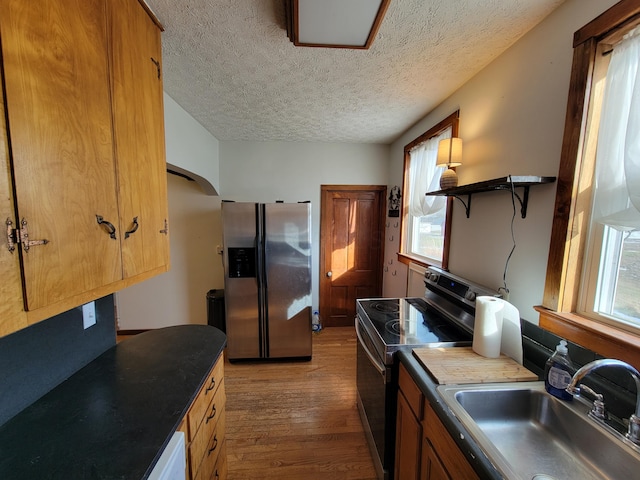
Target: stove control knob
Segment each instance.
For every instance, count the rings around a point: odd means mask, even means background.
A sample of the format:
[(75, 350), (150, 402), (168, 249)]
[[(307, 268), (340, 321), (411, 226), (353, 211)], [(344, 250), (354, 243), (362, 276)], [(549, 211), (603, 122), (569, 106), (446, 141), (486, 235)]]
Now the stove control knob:
[(428, 280), (434, 283), (436, 283), (438, 279), (438, 274), (433, 272), (428, 274)]
[(474, 291), (470, 290), (468, 290), (465, 295), (465, 299), (471, 302), (475, 302), (476, 298), (476, 294)]

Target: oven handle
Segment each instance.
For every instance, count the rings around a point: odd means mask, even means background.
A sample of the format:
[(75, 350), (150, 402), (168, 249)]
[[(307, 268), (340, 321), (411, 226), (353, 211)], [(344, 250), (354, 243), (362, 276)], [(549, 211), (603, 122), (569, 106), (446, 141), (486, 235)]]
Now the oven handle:
[(380, 362), (370, 351), (364, 341), (363, 341), (359, 326), (360, 321), (356, 315), (355, 322), (355, 328), (357, 337), (359, 342), (370, 361), (376, 368), (381, 375), (386, 379), (386, 369), (385, 365)]

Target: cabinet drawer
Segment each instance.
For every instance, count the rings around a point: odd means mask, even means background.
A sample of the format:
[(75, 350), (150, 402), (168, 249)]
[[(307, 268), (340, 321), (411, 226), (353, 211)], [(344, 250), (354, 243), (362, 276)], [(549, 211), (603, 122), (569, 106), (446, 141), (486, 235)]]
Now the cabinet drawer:
[(217, 456), (217, 443), (221, 442), (224, 438), (224, 411), (226, 399), (224, 383), (222, 381), (206, 411), (205, 417), (190, 445), (190, 454), (189, 452), (191, 472), (197, 472), (203, 460), (214, 454)]
[(420, 421), (423, 417), (424, 396), (407, 371), (402, 362), (399, 366), (399, 387), (416, 417)]
[(196, 478), (193, 480), (226, 480), (227, 476), (227, 466), (226, 445), (226, 441), (223, 441), (215, 463), (205, 461), (201, 467)]
[(187, 418), (189, 435), (188, 439), (191, 441), (195, 438), (199, 428), (203, 421), (213, 398), (221, 384), (224, 377), (224, 357), (222, 354), (211, 371), (199, 392), (188, 414)]
[[(217, 478), (221, 480), (226, 478), (226, 473), (221, 475), (222, 471), (226, 471), (226, 444), (224, 435), (225, 433), (225, 415), (223, 410), (212, 435), (206, 445), (200, 465), (196, 470), (191, 470), (197, 472), (194, 478), (197, 480), (207, 480)], [(194, 454), (192, 449), (191, 454)]]

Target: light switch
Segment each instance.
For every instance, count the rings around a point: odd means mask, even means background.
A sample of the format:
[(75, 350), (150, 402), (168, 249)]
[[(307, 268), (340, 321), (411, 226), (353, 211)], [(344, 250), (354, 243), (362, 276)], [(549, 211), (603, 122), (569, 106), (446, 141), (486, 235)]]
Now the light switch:
[(96, 319), (95, 302), (92, 302), (82, 305), (83, 320), (83, 324), (84, 330), (96, 324)]

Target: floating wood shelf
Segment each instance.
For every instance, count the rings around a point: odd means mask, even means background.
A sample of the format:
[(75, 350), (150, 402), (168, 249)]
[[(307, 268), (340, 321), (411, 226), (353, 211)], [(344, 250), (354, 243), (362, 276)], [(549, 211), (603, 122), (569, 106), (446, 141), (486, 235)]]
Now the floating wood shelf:
[[(449, 196), (457, 198), (464, 205), (467, 217), (469, 219), (472, 194), (500, 190), (512, 191), (515, 197), (519, 201), (521, 208), (521, 214), (522, 218), (526, 218), (527, 207), (530, 187), (536, 185), (551, 183), (555, 182), (556, 177), (524, 176), (509, 176), (495, 179), (426, 193), (426, 195), (433, 196)], [(516, 188), (522, 188), (523, 192), (522, 197), (516, 192)], [(467, 202), (462, 198), (463, 194), (467, 196)]]

